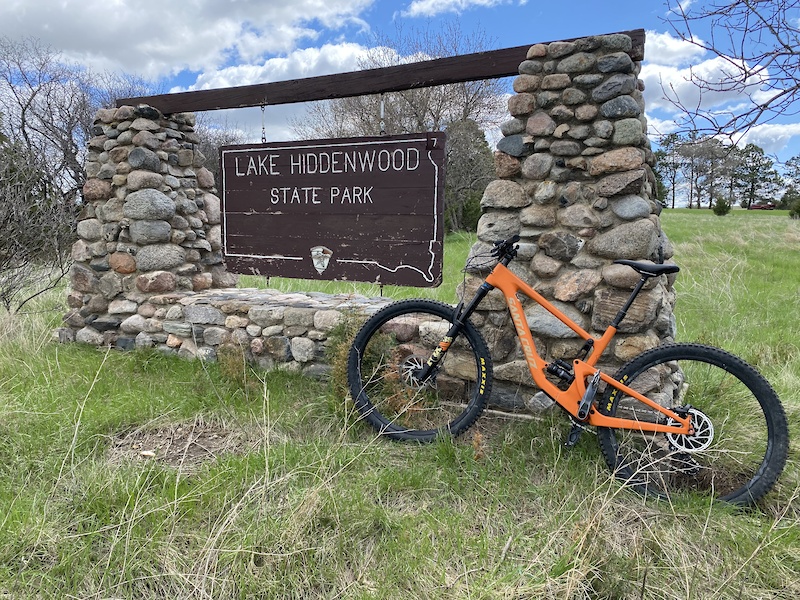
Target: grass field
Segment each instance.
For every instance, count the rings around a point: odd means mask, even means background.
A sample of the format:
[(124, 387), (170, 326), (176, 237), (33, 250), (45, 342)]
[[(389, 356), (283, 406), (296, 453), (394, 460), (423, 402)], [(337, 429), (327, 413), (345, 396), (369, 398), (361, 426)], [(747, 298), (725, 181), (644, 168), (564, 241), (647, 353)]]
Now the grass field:
[[(778, 485), (756, 509), (745, 511), (703, 503), (672, 504), (642, 499), (611, 481), (593, 438), (587, 434), (570, 454), (561, 449), (569, 424), (557, 413), (528, 421), (512, 421), (486, 416), (465, 439), (419, 447), (377, 440), (328, 386), (286, 373), (258, 373), (231, 358), (209, 366), (146, 352), (119, 353), (51, 342), (51, 332), (65, 312), (62, 292), (40, 299), (30, 314), (0, 317), (0, 598), (159, 599), (352, 598), (644, 598), (649, 599), (796, 598), (800, 592), (800, 470), (797, 465), (800, 406), (800, 224), (779, 213), (734, 212), (723, 219), (701, 211), (666, 211), (662, 218), (681, 269), (677, 285), (679, 338), (721, 345), (757, 365), (776, 387), (788, 411), (793, 439), (789, 463)], [(448, 245), (448, 286), (455, 286), (469, 239)]]

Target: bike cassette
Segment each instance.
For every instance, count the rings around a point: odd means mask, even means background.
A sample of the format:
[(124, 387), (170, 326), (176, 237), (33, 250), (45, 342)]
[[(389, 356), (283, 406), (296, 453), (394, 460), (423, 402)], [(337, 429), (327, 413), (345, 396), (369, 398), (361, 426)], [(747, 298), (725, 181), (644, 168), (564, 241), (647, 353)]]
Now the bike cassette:
[[(666, 435), (669, 442), (675, 449), (688, 453), (700, 452), (709, 448), (713, 442), (714, 436), (714, 428), (711, 419), (698, 409), (691, 407), (687, 409), (679, 411), (681, 415), (686, 414), (691, 416), (691, 420), (694, 433), (690, 435), (667, 433)], [(667, 425), (679, 425), (681, 424), (670, 417), (667, 421)]]

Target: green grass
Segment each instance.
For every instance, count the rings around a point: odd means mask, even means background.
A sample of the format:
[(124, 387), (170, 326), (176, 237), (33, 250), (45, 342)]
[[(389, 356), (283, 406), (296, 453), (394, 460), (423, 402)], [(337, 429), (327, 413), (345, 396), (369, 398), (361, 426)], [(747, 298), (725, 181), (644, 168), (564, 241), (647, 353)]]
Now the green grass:
[[(527, 421), (509, 421), (486, 415), (465, 439), (420, 447), (376, 440), (328, 386), (287, 373), (252, 371), (234, 356), (209, 366), (148, 352), (119, 353), (53, 343), (50, 334), (65, 311), (62, 292), (37, 300), (34, 314), (0, 317), (0, 598), (161, 599), (330, 598), (794, 598), (800, 591), (800, 481), (795, 440), (787, 469), (775, 490), (754, 510), (742, 512), (724, 506), (644, 500), (620, 488), (607, 473), (592, 436), (586, 435), (570, 454), (561, 449), (568, 426), (558, 413)], [(679, 337), (723, 345), (758, 365), (777, 388), (789, 412), (793, 438), (797, 440), (800, 355), (797, 342), (800, 265), (800, 224), (781, 215), (735, 212), (722, 219), (701, 211), (665, 211), (661, 220), (676, 249)], [(177, 427), (210, 434), (162, 461), (161, 449)], [(445, 259), (463, 264), (468, 243)], [(459, 265), (447, 277), (450, 293), (460, 279)], [(156, 448), (156, 459), (140, 454)]]

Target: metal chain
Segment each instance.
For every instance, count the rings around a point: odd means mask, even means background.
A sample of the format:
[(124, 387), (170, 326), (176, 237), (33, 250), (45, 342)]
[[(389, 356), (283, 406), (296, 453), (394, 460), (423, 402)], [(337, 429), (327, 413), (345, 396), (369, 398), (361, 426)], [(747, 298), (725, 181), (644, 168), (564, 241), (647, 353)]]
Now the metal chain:
[(262, 128), (262, 139), (261, 137), (262, 144), (266, 144), (266, 138), (265, 119), (266, 97), (264, 101), (261, 105), (261, 110), (262, 116), (261, 115)]

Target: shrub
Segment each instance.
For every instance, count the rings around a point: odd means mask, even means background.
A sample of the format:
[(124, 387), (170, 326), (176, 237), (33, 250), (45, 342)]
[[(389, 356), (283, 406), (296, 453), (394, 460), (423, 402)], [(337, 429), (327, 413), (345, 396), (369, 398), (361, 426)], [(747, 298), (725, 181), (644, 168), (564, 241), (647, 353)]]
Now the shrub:
[(730, 211), (731, 207), (730, 203), (726, 200), (722, 198), (718, 198), (714, 204), (712, 209), (714, 214), (718, 216), (723, 216), (727, 215)]

